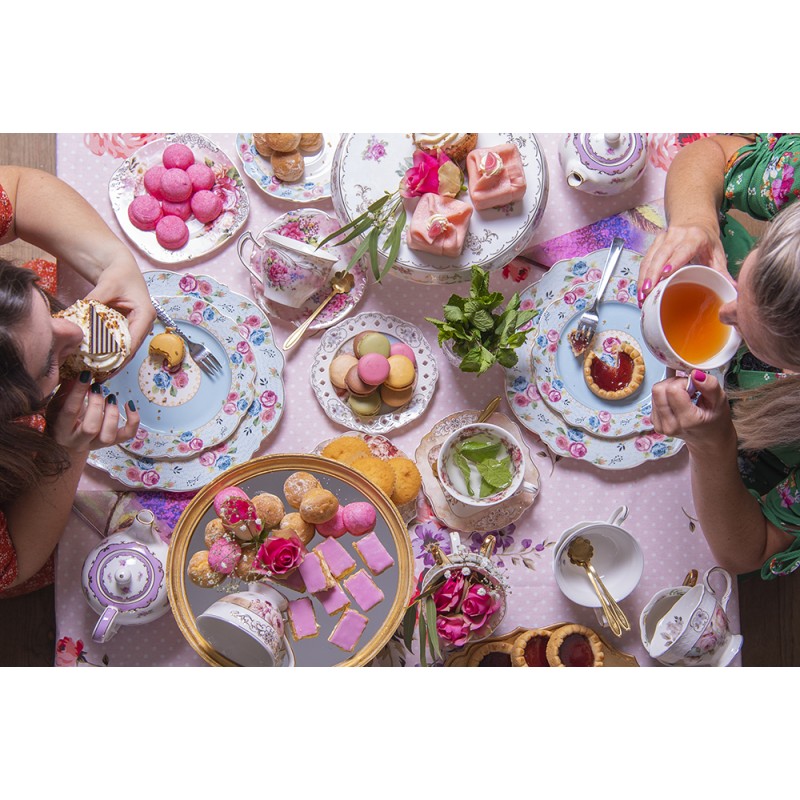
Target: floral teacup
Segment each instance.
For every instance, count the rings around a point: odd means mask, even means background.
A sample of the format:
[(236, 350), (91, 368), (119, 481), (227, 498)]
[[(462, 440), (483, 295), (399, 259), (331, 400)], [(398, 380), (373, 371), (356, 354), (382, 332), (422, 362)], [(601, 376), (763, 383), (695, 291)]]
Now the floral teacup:
[[(321, 249), (317, 250), (308, 244), (268, 231), (262, 231), (257, 240), (248, 230), (238, 239), (237, 252), (242, 263), (261, 285), (264, 296), (272, 302), (296, 308), (301, 306), (309, 297), (329, 283), (333, 267), (339, 262), (337, 257)], [(253, 248), (248, 262), (243, 255), (243, 250), (248, 241), (252, 243)]]
[[(640, 629), (642, 642), (650, 655), (662, 664), (681, 666), (727, 666), (742, 647), (743, 637), (731, 633), (725, 611), (731, 592), (732, 580), (730, 574), (720, 567), (714, 567), (707, 571), (702, 584), (670, 588), (657, 593), (644, 608), (640, 617)], [(718, 599), (709, 579), (715, 571), (724, 577), (726, 585), (722, 598)]]

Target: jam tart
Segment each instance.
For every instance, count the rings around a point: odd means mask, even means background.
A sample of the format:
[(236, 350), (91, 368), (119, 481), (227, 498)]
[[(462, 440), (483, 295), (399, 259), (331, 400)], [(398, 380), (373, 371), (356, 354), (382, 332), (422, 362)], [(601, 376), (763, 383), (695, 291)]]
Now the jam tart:
[(470, 655), (467, 666), (472, 667), (512, 667), (511, 652), (514, 644), (510, 642), (493, 641), (495, 642), (487, 642), (475, 648)]
[(579, 357), (583, 355), (591, 344), (595, 336), (590, 336), (582, 335), (577, 328), (567, 333), (567, 339), (574, 357)]
[(645, 370), (644, 360), (640, 352), (628, 342), (620, 342), (612, 356), (614, 363), (610, 365), (593, 350), (587, 353), (583, 365), (584, 378), (590, 390), (597, 396), (606, 400), (618, 400), (628, 397), (638, 390), (644, 378)]
[(546, 659), (552, 667), (602, 667), (605, 656), (600, 639), (594, 631), (587, 627), (576, 624), (570, 624), (561, 627), (551, 633), (546, 650)]
[(546, 650), (552, 633), (545, 629), (530, 629), (525, 631), (514, 640), (511, 655), (512, 667), (550, 667), (546, 654)]

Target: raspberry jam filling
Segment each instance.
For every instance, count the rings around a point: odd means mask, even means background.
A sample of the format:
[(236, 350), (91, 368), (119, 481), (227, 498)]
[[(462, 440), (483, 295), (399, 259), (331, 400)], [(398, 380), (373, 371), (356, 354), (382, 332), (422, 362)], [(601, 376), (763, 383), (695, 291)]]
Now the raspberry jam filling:
[(617, 361), (615, 365), (610, 365), (598, 358), (593, 358), (590, 369), (591, 376), (598, 387), (609, 392), (618, 391), (629, 385), (633, 376), (634, 360), (626, 352), (619, 352), (617, 356)]
[(545, 636), (534, 636), (525, 644), (524, 656), (526, 663), (529, 667), (550, 667), (546, 657), (546, 651), (548, 640)]
[(486, 654), (477, 665), (480, 667), (511, 667), (512, 665), (510, 655), (504, 652), (497, 651)]
[(593, 666), (595, 660), (593, 651), (586, 637), (578, 633), (574, 633), (567, 636), (562, 643), (559, 650), (559, 656), (563, 664), (567, 667), (589, 667)]

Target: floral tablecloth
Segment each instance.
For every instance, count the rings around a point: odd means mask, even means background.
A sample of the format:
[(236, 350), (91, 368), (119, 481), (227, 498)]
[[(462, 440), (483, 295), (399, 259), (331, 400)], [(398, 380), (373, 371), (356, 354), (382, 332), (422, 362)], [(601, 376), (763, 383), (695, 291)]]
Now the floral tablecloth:
[[(703, 572), (715, 563), (695, 520), (686, 451), (669, 459), (618, 472), (600, 470), (576, 459), (555, 459), (534, 434), (524, 431), (524, 440), (541, 475), (541, 492), (533, 505), (518, 521), (496, 532), (499, 560), (507, 570), (511, 590), (508, 611), (498, 633), (568, 621), (598, 626), (592, 611), (572, 604), (557, 588), (552, 569), (552, 548), (562, 531), (584, 520), (606, 520), (620, 504), (631, 508), (624, 526), (640, 541), (644, 554), (644, 573), (636, 590), (621, 604), (633, 626), (616, 645), (646, 665), (654, 665), (639, 641), (638, 614), (653, 594), (664, 587), (679, 585), (690, 568)], [(549, 169), (549, 197), (528, 255), (546, 266), (571, 255), (585, 240), (588, 252), (603, 247), (620, 232), (633, 250), (646, 246), (647, 235), (658, 229), (658, 201), (662, 197), (666, 168), (681, 144), (677, 134), (652, 134), (649, 163), (640, 182), (623, 194), (602, 198), (584, 194), (567, 187), (557, 159), (560, 134), (537, 134)], [(104, 646), (90, 641), (96, 617), (84, 599), (80, 585), (80, 569), (86, 554), (99, 542), (99, 534), (77, 515), (72, 515), (58, 552), (56, 590), (58, 665), (185, 666), (204, 664), (182, 637), (171, 614), (146, 625), (126, 628)], [(57, 174), (87, 198), (124, 239), (111, 207), (107, 186), (112, 173), (137, 146), (161, 134), (66, 134), (57, 136)], [(319, 339), (310, 336), (288, 354), (283, 374), (287, 401), (282, 421), (257, 452), (310, 452), (320, 442), (344, 432), (324, 415), (308, 385), (310, 368)], [(440, 378), (431, 402), (423, 416), (388, 436), (400, 449), (413, 454), (423, 436), (442, 418), (460, 409), (481, 408), (495, 395), (504, 396), (504, 375), (497, 367), (479, 379), (456, 370), (437, 350)], [(423, 318), (438, 315), (444, 303), (459, 286), (422, 286), (390, 276), (381, 286), (370, 285), (356, 311), (380, 311), (398, 316), (420, 327), (435, 349), (435, 330)], [(232, 242), (205, 260), (176, 268), (180, 273), (207, 274), (250, 297), (249, 276), (238, 259)], [(124, 489), (103, 472), (89, 467), (81, 479), (79, 504), (83, 517), (101, 521)], [(433, 541), (449, 549), (447, 531), (423, 502), (409, 531), (418, 571), (431, 561), (425, 545)], [(274, 218), (298, 206), (263, 193), (250, 178), (244, 178), (252, 209), (244, 229), (257, 234)], [(518, 259), (492, 276), (492, 287), (509, 295), (537, 280), (542, 270)], [(377, 661), (382, 664), (417, 664), (394, 640)], [(239, 165), (235, 133), (204, 133)], [(77, 276), (65, 276), (60, 293), (71, 299), (88, 289)], [(182, 500), (155, 497), (149, 503), (167, 503), (165, 517), (169, 522)], [(294, 328), (279, 320), (272, 320), (277, 342), (282, 342)], [(739, 631), (737, 600), (735, 594), (728, 608), (732, 629)], [(311, 198), (306, 205), (333, 213), (331, 200)], [(159, 268), (134, 249), (142, 270)], [(122, 501), (125, 508), (142, 501), (128, 495)], [(618, 214), (609, 222), (586, 228), (590, 224)], [(499, 409), (514, 418), (504, 399)], [(478, 536), (469, 545), (479, 547)]]

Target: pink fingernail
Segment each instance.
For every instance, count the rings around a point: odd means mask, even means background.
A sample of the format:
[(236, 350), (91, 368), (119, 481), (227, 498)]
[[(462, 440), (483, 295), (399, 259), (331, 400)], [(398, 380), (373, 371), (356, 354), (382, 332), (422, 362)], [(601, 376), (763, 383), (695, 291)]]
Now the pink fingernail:
[(651, 287), (651, 281), (648, 277), (648, 279), (646, 279), (642, 287), (642, 292), (645, 293), (649, 291)]
[(663, 269), (663, 274), (667, 274), (672, 270), (672, 266), (671, 264), (667, 264)]
[(706, 373), (699, 369), (695, 369), (692, 374), (693, 380), (700, 383), (704, 382), (706, 379)]

